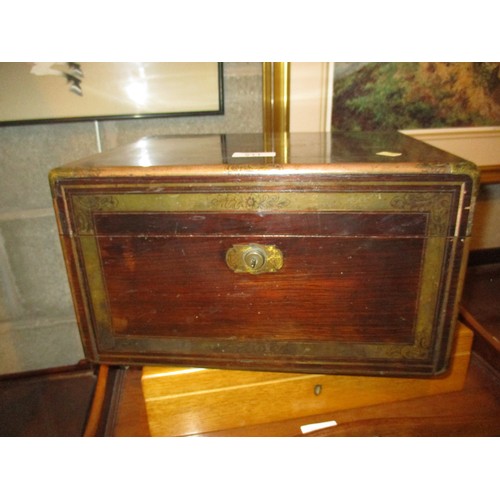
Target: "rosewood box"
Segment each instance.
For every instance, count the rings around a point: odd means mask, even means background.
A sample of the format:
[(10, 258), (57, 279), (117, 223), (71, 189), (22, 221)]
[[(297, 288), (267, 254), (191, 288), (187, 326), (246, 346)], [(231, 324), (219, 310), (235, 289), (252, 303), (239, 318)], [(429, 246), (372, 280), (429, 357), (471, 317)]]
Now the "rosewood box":
[(50, 181), (63, 251), (85, 353), (90, 361), (107, 364), (164, 364), (251, 370), (398, 376), (430, 376), (446, 371), (452, 347), (479, 175), (473, 164), (401, 134), (324, 134), (157, 136), (51, 170)]

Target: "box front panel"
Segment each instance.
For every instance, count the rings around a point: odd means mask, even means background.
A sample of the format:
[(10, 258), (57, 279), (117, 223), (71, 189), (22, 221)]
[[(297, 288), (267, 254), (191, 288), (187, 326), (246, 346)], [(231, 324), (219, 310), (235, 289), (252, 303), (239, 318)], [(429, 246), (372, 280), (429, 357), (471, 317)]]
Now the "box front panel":
[[(84, 303), (79, 305), (92, 329), (81, 334), (92, 337), (89, 357), (107, 363), (170, 363), (206, 366), (343, 373), (431, 374), (442, 368), (439, 364), (449, 347), (456, 287), (465, 238), (457, 238), (463, 194), (462, 183), (451, 179), (439, 184), (397, 177), (377, 181), (365, 176), (347, 181), (329, 180), (296, 183), (275, 179), (239, 182), (164, 182), (132, 187), (125, 185), (67, 185), (64, 195), (70, 212), (71, 251), (80, 271), (74, 280)], [(228, 256), (232, 252), (243, 263), (235, 268)], [(279, 265), (265, 266), (275, 258), (266, 252), (279, 253)], [(260, 273), (253, 266), (263, 266)]]
[[(236, 237), (98, 237), (98, 247), (113, 329), (117, 336), (203, 338), (223, 339), (242, 338), (257, 340), (330, 340), (360, 342), (413, 342), (415, 319), (425, 240), (416, 238), (385, 239), (364, 237), (350, 238), (251, 235), (249, 240)], [(243, 272), (236, 273), (225, 263), (225, 253), (235, 244), (249, 243), (275, 246), (283, 253), (283, 267), (278, 271), (255, 275)]]

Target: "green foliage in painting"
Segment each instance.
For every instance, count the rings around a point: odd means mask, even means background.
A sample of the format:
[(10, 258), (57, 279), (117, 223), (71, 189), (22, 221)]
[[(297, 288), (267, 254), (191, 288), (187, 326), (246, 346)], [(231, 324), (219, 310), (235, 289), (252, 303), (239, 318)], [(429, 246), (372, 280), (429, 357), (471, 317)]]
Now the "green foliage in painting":
[(500, 63), (476, 62), (478, 63), (369, 63), (362, 65), (356, 64), (356, 70), (341, 77), (335, 78), (332, 128), (339, 130), (384, 130), (500, 125)]

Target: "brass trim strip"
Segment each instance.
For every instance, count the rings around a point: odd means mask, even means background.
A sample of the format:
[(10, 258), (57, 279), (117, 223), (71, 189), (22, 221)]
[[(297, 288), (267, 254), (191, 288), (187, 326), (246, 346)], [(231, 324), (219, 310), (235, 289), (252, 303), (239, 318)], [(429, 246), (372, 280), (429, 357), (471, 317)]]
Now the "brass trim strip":
[(345, 192), (257, 192), (230, 192), (226, 193), (188, 192), (176, 192), (155, 194), (137, 193), (99, 194), (92, 195), (84, 194), (76, 194), (72, 196), (74, 215), (74, 223), (72, 233), (80, 235), (94, 235), (94, 214), (101, 212), (211, 212), (215, 213), (226, 212), (240, 212), (253, 213), (266, 211), (283, 212), (295, 211), (318, 212), (345, 212), (362, 211), (395, 213), (402, 212), (427, 212), (430, 217), (427, 236), (447, 236), (453, 194), (448, 192), (437, 194), (426, 192), (416, 193), (412, 191), (398, 190), (400, 191), (376, 192), (351, 191)]

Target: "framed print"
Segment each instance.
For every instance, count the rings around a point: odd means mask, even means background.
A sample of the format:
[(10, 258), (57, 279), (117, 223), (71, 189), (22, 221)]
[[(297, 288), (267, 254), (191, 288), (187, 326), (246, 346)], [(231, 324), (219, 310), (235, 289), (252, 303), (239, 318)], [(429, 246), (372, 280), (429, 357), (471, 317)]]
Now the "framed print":
[(156, 62), (85, 62), (81, 63), (27, 62), (0, 63), (0, 125), (52, 121), (67, 121), (109, 119), (224, 114), (223, 84), (223, 63), (199, 62), (182, 63)]

